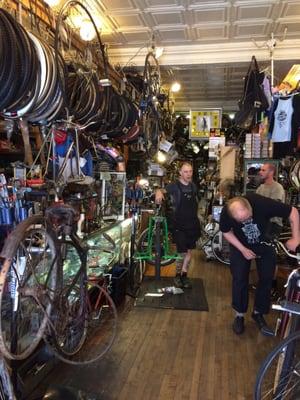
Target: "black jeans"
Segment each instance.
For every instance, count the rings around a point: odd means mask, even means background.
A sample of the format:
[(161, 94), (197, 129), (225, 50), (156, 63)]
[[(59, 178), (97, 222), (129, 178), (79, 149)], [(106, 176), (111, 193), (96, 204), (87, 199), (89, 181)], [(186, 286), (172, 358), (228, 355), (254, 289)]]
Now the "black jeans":
[[(271, 299), (270, 299), (272, 284), (272, 280), (274, 275), (276, 263), (276, 254), (273, 247), (264, 245), (255, 245), (250, 248), (259, 256), (256, 260), (256, 266), (259, 280), (258, 281), (255, 293), (254, 309), (260, 313), (265, 314), (269, 312)], [(248, 308), (248, 302), (249, 298), (248, 294), (249, 278), (249, 274), (251, 261), (244, 258), (244, 257), (240, 251), (231, 245), (230, 248), (230, 266), (232, 277), (232, 306), (238, 313), (245, 313)]]

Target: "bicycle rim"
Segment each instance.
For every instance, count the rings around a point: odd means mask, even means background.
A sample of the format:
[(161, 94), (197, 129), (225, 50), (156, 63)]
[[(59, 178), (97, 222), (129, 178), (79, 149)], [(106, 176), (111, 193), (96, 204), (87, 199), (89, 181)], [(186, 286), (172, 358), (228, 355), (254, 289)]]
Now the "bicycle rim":
[(110, 349), (115, 339), (117, 330), (117, 311), (113, 301), (105, 288), (98, 285), (91, 285), (88, 289), (88, 295), (86, 299), (86, 326), (85, 336), (80, 348), (76, 353), (68, 355), (66, 352), (56, 351), (56, 356), (63, 361), (69, 364), (78, 365), (90, 364), (98, 360), (106, 354)]
[(216, 259), (222, 263), (228, 265), (230, 264), (230, 248), (229, 243), (222, 234), (222, 233), (223, 232), (219, 231), (214, 234), (214, 235), (211, 242), (212, 246), (212, 251)]
[(81, 270), (84, 260), (77, 250), (76, 246), (70, 241), (63, 239), (60, 244), (61, 254), (61, 261), (59, 264), (57, 288), (51, 316), (51, 328), (50, 335), (46, 340), (52, 345), (53, 349), (58, 357), (66, 361), (80, 351), (84, 343), (87, 332), (87, 312), (86, 308), (87, 288), (86, 277), (84, 269)]
[(4, 356), (10, 359), (20, 360), (29, 356), (37, 346), (43, 335), (48, 321), (52, 306), (51, 301), (56, 283), (56, 254), (54, 242), (52, 238), (44, 228), (34, 228), (30, 227), (15, 238), (13, 233), (9, 239), (17, 239), (16, 249), (12, 257), (5, 260), (2, 267), (0, 275), (0, 349)]
[(294, 400), (300, 398), (300, 340), (299, 342), (300, 332), (296, 332), (285, 339), (270, 353), (263, 363), (258, 373), (255, 388), (255, 400)]

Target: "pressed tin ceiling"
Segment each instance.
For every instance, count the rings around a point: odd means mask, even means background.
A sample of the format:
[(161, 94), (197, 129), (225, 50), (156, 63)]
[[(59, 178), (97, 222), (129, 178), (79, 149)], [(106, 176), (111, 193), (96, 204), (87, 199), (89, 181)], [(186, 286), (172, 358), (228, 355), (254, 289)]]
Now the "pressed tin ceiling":
[[(236, 109), (243, 85), (243, 79), (252, 56), (255, 55), (261, 68), (270, 66), (270, 50), (275, 42), (274, 51), (275, 83), (280, 81), (294, 63), (299, 63), (300, 53), (300, 0), (120, 0), (89, 0), (88, 4), (92, 4), (94, 10), (98, 11), (104, 22), (102, 38), (107, 45), (110, 63), (123, 65), (132, 64), (142, 68), (146, 52), (153, 45), (164, 48), (163, 54), (159, 59), (164, 80), (167, 84), (176, 79), (181, 82), (182, 88), (176, 96), (176, 109), (187, 110), (191, 108), (220, 107), (227, 111)], [(275, 41), (271, 41), (272, 33)]]

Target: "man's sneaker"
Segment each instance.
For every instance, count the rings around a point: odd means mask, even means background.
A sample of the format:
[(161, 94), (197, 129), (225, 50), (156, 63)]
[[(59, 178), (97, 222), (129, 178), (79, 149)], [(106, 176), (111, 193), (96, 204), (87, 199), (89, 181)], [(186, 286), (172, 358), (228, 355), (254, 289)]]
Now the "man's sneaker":
[(269, 327), (268, 326), (262, 314), (260, 313), (255, 313), (253, 312), (251, 316), (256, 323), (259, 329), (263, 335), (268, 336), (274, 336), (274, 331)]
[(238, 316), (236, 316), (233, 322), (232, 328), (235, 334), (239, 335), (243, 333), (245, 329), (244, 322), (244, 317)]
[(192, 285), (189, 278), (188, 279), (187, 275), (183, 274), (181, 277), (181, 281), (182, 281), (183, 288), (188, 289), (192, 288)]
[(181, 275), (179, 274), (177, 274), (174, 279), (174, 283), (175, 287), (179, 288), (183, 288), (183, 283), (181, 277)]

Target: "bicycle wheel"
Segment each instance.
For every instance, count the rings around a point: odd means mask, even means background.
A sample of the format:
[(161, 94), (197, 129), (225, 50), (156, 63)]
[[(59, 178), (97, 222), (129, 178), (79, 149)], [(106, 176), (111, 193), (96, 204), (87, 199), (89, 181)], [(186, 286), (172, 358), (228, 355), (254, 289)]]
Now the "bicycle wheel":
[(126, 259), (126, 261), (128, 272), (129, 286), (131, 294), (135, 295), (141, 284), (143, 278), (144, 272), (145, 262), (141, 260), (135, 260), (134, 257), (135, 250), (137, 249), (136, 234), (138, 227), (137, 228), (138, 219), (133, 216), (132, 221), (132, 228), (129, 253), (129, 258)]
[(15, 400), (16, 398), (13, 387), (7, 367), (5, 360), (1, 356), (0, 358), (0, 400)]
[(32, 217), (20, 224), (9, 237), (9, 243), (12, 249), (12, 254), (5, 259), (0, 274), (0, 349), (3, 355), (10, 359), (20, 360), (29, 356), (37, 346), (43, 335), (51, 312), (53, 295), (56, 283), (56, 251), (54, 241), (44, 227), (37, 227), (37, 223), (44, 222), (41, 218)]
[(129, 259), (125, 262), (125, 266), (127, 263), (128, 274), (129, 284), (129, 288), (131, 292), (131, 294), (135, 294), (140, 287), (143, 279), (145, 268), (145, 261), (141, 260)]
[(96, 361), (105, 355), (109, 350), (113, 344), (117, 333), (117, 311), (114, 303), (108, 292), (108, 289), (105, 282), (102, 281), (103, 285), (91, 284), (88, 291), (88, 325), (87, 336), (83, 347), (76, 357), (73, 361), (82, 364), (87, 364)]
[(255, 385), (255, 400), (270, 399), (275, 400), (294, 400), (300, 398), (300, 339), (300, 331), (293, 333), (284, 340), (269, 354), (260, 367)]
[(47, 339), (48, 343), (52, 346), (57, 356), (67, 362), (71, 358), (82, 348), (87, 334), (87, 292), (86, 263), (86, 251), (81, 252), (76, 242), (65, 237), (60, 239), (59, 243), (60, 247), (60, 259), (58, 262), (57, 284), (51, 319), (51, 328), (50, 335)]
[[(69, 327), (64, 333), (60, 335), (60, 342), (57, 340), (54, 350), (57, 357), (68, 364), (81, 365), (92, 363), (104, 356), (109, 351), (115, 339), (117, 330), (117, 311), (113, 301), (108, 293), (106, 289), (96, 284), (92, 284), (87, 287), (87, 296), (85, 296), (85, 315), (84, 324), (81, 325), (84, 329), (84, 335), (80, 336), (80, 319), (76, 315), (72, 323), (72, 328)], [(75, 303), (80, 302), (79, 296)]]
[(229, 265), (230, 263), (230, 249), (229, 242), (226, 240), (221, 231), (217, 231), (214, 235), (211, 242), (213, 255), (214, 255), (217, 260), (224, 264)]
[(145, 97), (154, 96), (158, 96), (161, 86), (161, 79), (160, 68), (157, 60), (153, 52), (149, 52), (146, 56), (144, 68), (143, 78), (144, 82), (144, 88), (143, 93)]
[[(149, 238), (148, 231), (149, 233), (149, 228), (147, 228), (147, 229), (143, 231), (139, 239), (137, 244), (137, 248), (138, 252), (142, 253), (146, 253), (148, 250)], [(161, 253), (160, 260), (160, 265), (162, 266), (166, 266), (171, 264), (176, 260), (172, 258), (168, 259), (164, 259), (163, 238), (163, 234), (160, 230), (159, 240), (160, 246), (160, 255)], [(152, 245), (150, 251), (151, 260), (150, 258), (145, 261), (151, 265), (155, 265), (156, 244), (155, 239), (155, 231), (153, 231), (152, 234)], [(158, 248), (158, 243), (157, 246)]]

